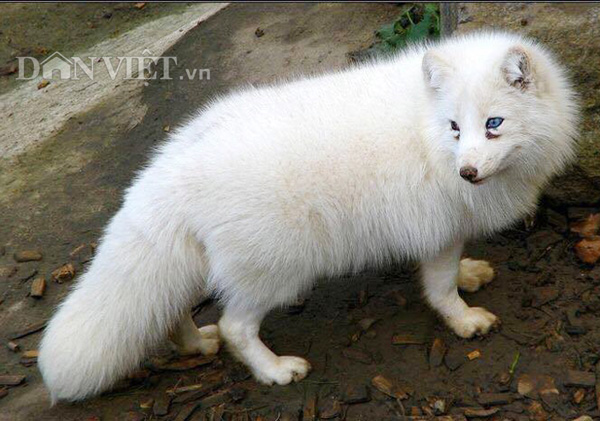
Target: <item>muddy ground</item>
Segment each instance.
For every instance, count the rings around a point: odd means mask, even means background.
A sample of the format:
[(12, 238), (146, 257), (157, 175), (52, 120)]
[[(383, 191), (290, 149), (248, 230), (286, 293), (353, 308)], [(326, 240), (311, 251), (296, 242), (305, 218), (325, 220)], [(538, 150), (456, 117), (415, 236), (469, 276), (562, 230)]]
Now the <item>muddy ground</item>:
[[(14, 340), (21, 350), (0, 349), (0, 374), (26, 375), (25, 381), (0, 399), (0, 420), (59, 420), (226, 419), (307, 420), (314, 416), (353, 420), (408, 419), (412, 416), (505, 420), (574, 419), (584, 414), (600, 420), (595, 394), (595, 368), (599, 359), (600, 268), (580, 263), (572, 248), (579, 238), (569, 231), (569, 224), (598, 210), (592, 205), (576, 207), (558, 204), (553, 210), (541, 209), (534, 225), (520, 224), (513, 229), (467, 246), (467, 255), (491, 261), (497, 271), (497, 278), (480, 292), (465, 295), (468, 304), (487, 307), (503, 320), (500, 328), (483, 338), (464, 340), (453, 335), (422, 302), (415, 265), (383, 268), (356, 276), (321, 281), (302, 306), (271, 313), (263, 325), (262, 338), (277, 353), (305, 356), (314, 367), (307, 380), (285, 387), (260, 386), (224, 351), (214, 360), (187, 360), (188, 370), (178, 358), (171, 367), (156, 359), (149, 360), (136, 378), (125, 381), (114, 391), (78, 404), (61, 403), (51, 409), (34, 360), (23, 358), (23, 351), (38, 349), (39, 331)], [(251, 5), (233, 4), (197, 27), (164, 54), (181, 58), (173, 81), (152, 81), (142, 92), (142, 104), (148, 109), (141, 122), (131, 127), (120, 120), (128, 104), (106, 103), (71, 119), (58, 134), (0, 169), (0, 338), (4, 343), (33, 326), (41, 326), (78, 278), (56, 284), (50, 275), (57, 267), (70, 262), (79, 274), (91, 256), (90, 244), (98, 240), (103, 226), (119, 206), (122, 191), (156, 145), (165, 139), (164, 126), (174, 127), (212, 96), (245, 83), (263, 83), (299, 72), (314, 72), (348, 65), (347, 53), (364, 49), (374, 41), (373, 31), (396, 17), (397, 6), (386, 4)], [(211, 68), (211, 80), (193, 82), (178, 80), (186, 68)], [(196, 317), (197, 324), (214, 323), (219, 317), (216, 303), (204, 303)], [(43, 260), (17, 264), (12, 254), (24, 250), (41, 250)], [(49, 285), (42, 299), (29, 297), (32, 280), (43, 276)], [(372, 379), (381, 374), (393, 383), (392, 398), (373, 386)], [(201, 391), (167, 393), (172, 389), (202, 383)], [(433, 341), (447, 352), (432, 352)]]

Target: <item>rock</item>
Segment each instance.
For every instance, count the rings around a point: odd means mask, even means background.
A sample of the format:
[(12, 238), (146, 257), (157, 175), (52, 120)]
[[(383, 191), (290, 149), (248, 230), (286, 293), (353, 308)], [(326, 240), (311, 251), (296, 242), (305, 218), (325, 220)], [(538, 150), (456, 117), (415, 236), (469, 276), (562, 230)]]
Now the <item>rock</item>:
[(171, 400), (170, 396), (166, 395), (162, 395), (157, 399), (156, 399), (153, 405), (153, 414), (156, 416), (164, 416), (168, 414), (170, 409), (171, 401)]
[(39, 298), (43, 297), (46, 287), (46, 283), (45, 278), (41, 277), (40, 278), (36, 278), (32, 283), (30, 292), (30, 296), (34, 298)]
[(43, 256), (42, 253), (36, 250), (24, 250), (26, 251), (22, 251), (14, 253), (13, 257), (15, 261), (20, 263), (25, 262), (34, 261), (38, 261), (42, 260)]
[(371, 354), (365, 351), (357, 349), (348, 348), (343, 350), (342, 353), (348, 359), (368, 365), (373, 363), (373, 358)]
[(531, 306), (537, 308), (538, 308), (557, 299), (561, 292), (558, 287), (550, 286), (545, 287), (538, 287), (533, 289), (532, 293), (532, 297)]
[(379, 391), (393, 398), (402, 400), (408, 398), (408, 394), (403, 390), (396, 385), (390, 380), (382, 375), (378, 375), (371, 380), (372, 386)]
[(500, 409), (498, 408), (482, 409), (484, 408), (468, 408), (463, 411), (466, 418), (485, 418), (490, 417), (494, 415), (500, 411)]
[(20, 345), (12, 341), (8, 341), (10, 342), (7, 342), (7, 348), (13, 352), (18, 352), (20, 349)]
[(582, 221), (575, 223), (571, 225), (571, 232), (577, 233), (582, 237), (586, 238), (590, 238), (599, 233), (600, 229), (600, 213), (596, 214), (592, 214)]
[(464, 364), (467, 360), (463, 353), (457, 350), (458, 351), (451, 351), (446, 354), (444, 360), (445, 364), (450, 370), (454, 371)]
[(337, 399), (331, 398), (327, 398), (320, 408), (319, 415), (320, 419), (330, 419), (337, 418), (341, 413), (341, 407), (340, 403)]
[(569, 370), (568, 369), (564, 384), (566, 386), (577, 386), (590, 387), (596, 385), (596, 377), (595, 373), (583, 371)]
[(429, 361), (430, 367), (439, 367), (442, 363), (447, 350), (446, 346), (442, 339), (436, 338), (433, 342), (429, 355)]
[(0, 375), (0, 386), (17, 386), (21, 384), (25, 381), (26, 376), (22, 375)]
[(593, 421), (593, 418), (587, 415), (583, 415), (573, 420), (574, 421)]
[(573, 395), (573, 402), (578, 405), (582, 402), (585, 397), (586, 392), (585, 389), (580, 388), (575, 391)]
[(480, 404), (484, 406), (505, 405), (513, 402), (515, 396), (511, 393), (483, 393), (478, 396), (477, 400)]
[(522, 374), (517, 381), (517, 390), (520, 395), (528, 397), (532, 399), (538, 399), (540, 395), (547, 394), (559, 394), (559, 392), (552, 377), (540, 374)]
[(73, 264), (69, 263), (60, 267), (53, 271), (51, 275), (53, 280), (58, 283), (61, 284), (66, 281), (69, 281), (74, 278), (75, 274), (75, 269)]
[(580, 240), (574, 247), (577, 255), (584, 263), (595, 264), (600, 258), (600, 236), (595, 236), (592, 238)]
[(472, 360), (477, 359), (481, 357), (481, 353), (479, 350), (475, 350), (467, 354), (467, 358), (472, 361)]
[(356, 404), (363, 403), (367, 402), (371, 400), (369, 389), (364, 385), (348, 385), (345, 389), (342, 395), (341, 399), (343, 403), (348, 404)]

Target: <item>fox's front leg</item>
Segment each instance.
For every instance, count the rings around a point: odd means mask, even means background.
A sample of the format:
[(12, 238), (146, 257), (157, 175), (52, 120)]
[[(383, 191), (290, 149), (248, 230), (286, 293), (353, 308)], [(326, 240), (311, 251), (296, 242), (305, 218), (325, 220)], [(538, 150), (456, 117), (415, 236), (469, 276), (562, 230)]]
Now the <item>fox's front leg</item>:
[(436, 310), (457, 335), (466, 338), (479, 334), (486, 334), (492, 326), (498, 322), (498, 318), (484, 308), (478, 307), (469, 307), (458, 294), (458, 285), (467, 289), (476, 290), (481, 285), (490, 281), (493, 276), (493, 271), (487, 262), (465, 259), (462, 263), (460, 258), (462, 252), (463, 244), (459, 243), (445, 249), (434, 258), (423, 262), (421, 268), (425, 296), (430, 305)]

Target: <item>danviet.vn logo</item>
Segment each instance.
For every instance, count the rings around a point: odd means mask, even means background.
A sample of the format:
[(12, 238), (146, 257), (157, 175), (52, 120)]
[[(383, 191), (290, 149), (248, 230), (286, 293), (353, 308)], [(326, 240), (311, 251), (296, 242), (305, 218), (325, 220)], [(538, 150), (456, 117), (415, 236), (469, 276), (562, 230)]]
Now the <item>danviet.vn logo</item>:
[[(48, 80), (79, 80), (85, 78), (92, 80), (100, 74), (107, 75), (112, 79), (129, 79), (146, 80), (151, 79), (172, 80), (171, 73), (172, 67), (177, 66), (177, 57), (171, 56), (155, 56), (147, 49), (139, 56), (68, 57), (59, 52), (54, 52), (42, 60), (32, 57), (17, 57), (19, 71), (17, 80), (32, 80), (41, 77)], [(184, 74), (180, 75), (178, 79), (199, 80), (210, 80), (210, 68), (199, 69), (184, 69)]]

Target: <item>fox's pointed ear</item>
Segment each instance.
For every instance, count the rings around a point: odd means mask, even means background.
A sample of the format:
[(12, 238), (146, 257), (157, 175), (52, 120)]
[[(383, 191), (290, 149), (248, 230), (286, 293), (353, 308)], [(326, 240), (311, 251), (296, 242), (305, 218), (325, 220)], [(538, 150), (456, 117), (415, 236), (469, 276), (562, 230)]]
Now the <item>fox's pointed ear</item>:
[(514, 46), (509, 49), (502, 63), (502, 72), (507, 82), (512, 86), (523, 91), (530, 90), (534, 85), (534, 79), (533, 64), (530, 56), (523, 46)]
[(452, 68), (450, 64), (446, 62), (436, 50), (432, 49), (426, 52), (423, 58), (422, 65), (422, 69), (425, 81), (430, 88), (434, 90), (440, 90), (451, 72)]

